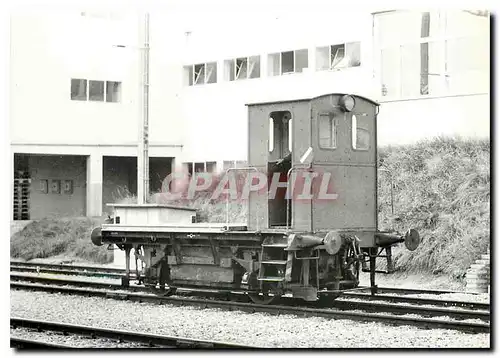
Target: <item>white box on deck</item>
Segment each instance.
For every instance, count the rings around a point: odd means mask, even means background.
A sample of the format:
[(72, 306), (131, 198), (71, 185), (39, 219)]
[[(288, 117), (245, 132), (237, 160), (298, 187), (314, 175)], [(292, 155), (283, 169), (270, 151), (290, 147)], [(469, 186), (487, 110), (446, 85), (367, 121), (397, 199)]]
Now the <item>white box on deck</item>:
[(167, 224), (167, 223), (174, 224), (191, 224), (196, 214), (196, 209), (184, 207), (180, 207), (168, 205), (156, 204), (107, 204), (108, 206), (113, 207), (114, 211), (115, 224), (119, 216), (119, 224), (130, 225), (143, 225), (145, 226)]

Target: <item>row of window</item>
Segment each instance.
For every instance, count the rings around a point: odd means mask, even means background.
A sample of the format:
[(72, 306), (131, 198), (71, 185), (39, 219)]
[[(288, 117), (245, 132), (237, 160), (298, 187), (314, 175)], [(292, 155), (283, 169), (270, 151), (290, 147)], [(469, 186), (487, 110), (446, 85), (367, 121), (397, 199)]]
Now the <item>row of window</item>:
[[(337, 128), (336, 117), (331, 113), (320, 113), (318, 119), (319, 147), (323, 149), (337, 149)], [(352, 149), (365, 151), (369, 149), (370, 135), (368, 128), (368, 121), (367, 117), (361, 116), (358, 118), (354, 113), (351, 118), (351, 135)]]
[(216, 170), (216, 162), (184, 162), (183, 165), (184, 169), (186, 169), (189, 173), (191, 175), (196, 172), (203, 172), (214, 173)]
[(382, 48), (400, 44), (416, 42), (420, 39), (427, 38), (432, 39), (457, 38), (467, 36), (487, 35), (490, 31), (490, 24), (489, 17), (485, 14), (455, 9), (445, 9), (447, 10), (434, 11), (430, 12), (410, 10), (401, 10), (376, 14), (374, 17), (374, 40), (378, 47)]
[[(290, 112), (286, 111), (284, 116), (277, 118), (276, 112), (271, 113), (269, 120), (269, 152), (272, 153), (277, 149), (279, 152), (278, 157), (283, 158), (288, 153), (292, 151), (292, 120)], [(337, 149), (337, 117), (332, 113), (320, 113), (318, 116), (318, 140), (319, 148), (324, 149)], [(367, 116), (357, 116), (352, 113), (351, 121), (352, 149), (365, 151), (369, 149), (370, 135), (368, 128), (369, 123)], [(288, 137), (288, 147), (284, 149), (283, 145), (286, 141)], [(284, 125), (280, 125), (282, 121)]]
[[(375, 34), (380, 62), (379, 72), (381, 95), (394, 98), (403, 98), (419, 96), (489, 92), (489, 20), (487, 16), (460, 10), (447, 10), (430, 12), (406, 11), (397, 11), (375, 15)], [(393, 31), (396, 27), (400, 31)]]
[(382, 96), (399, 97), (408, 97), (422, 95), (440, 95), (448, 93), (464, 93), (485, 92), (489, 91), (489, 39), (481, 37), (455, 39), (408, 44), (384, 48), (380, 52), (380, 66), (381, 92)]
[(121, 82), (80, 79), (71, 79), (71, 100), (106, 102), (121, 102)]
[[(217, 170), (217, 162), (213, 161), (208, 162), (184, 162), (183, 165), (184, 169), (187, 170), (190, 175), (193, 175), (193, 173), (200, 172), (215, 173)], [(240, 168), (247, 167), (247, 161), (227, 160), (223, 162), (223, 172), (230, 168)]]
[[(353, 42), (316, 48), (316, 60), (315, 69), (319, 71), (324, 70), (332, 70), (360, 66), (361, 62), (360, 47), (360, 42)], [(302, 72), (305, 68), (309, 68), (308, 49), (299, 49), (301, 50), (287, 51), (268, 55), (268, 75), (269, 77)], [(250, 56), (232, 59), (224, 61), (224, 72), (223, 77), (224, 81), (234, 81), (261, 77), (261, 60), (260, 56)], [(184, 66), (186, 80), (186, 84), (190, 86), (214, 83), (218, 82), (217, 62), (204, 63)]]
[[(270, 114), (269, 121), (269, 154), (279, 150), (278, 157), (282, 158), (292, 151), (292, 119), (289, 111), (283, 112), (274, 112)], [(320, 149), (333, 150), (337, 148), (337, 135), (338, 117), (333, 113), (329, 112), (318, 114), (318, 143)], [(351, 142), (353, 150), (366, 151), (370, 149), (370, 142), (369, 121), (368, 117), (362, 115), (358, 116), (352, 113), (351, 120)], [(215, 173), (217, 169), (217, 163), (213, 161), (211, 162), (184, 162), (183, 167), (191, 175), (198, 172)], [(230, 168), (242, 168), (248, 165), (246, 161), (240, 161), (232, 160), (223, 162), (223, 172)]]

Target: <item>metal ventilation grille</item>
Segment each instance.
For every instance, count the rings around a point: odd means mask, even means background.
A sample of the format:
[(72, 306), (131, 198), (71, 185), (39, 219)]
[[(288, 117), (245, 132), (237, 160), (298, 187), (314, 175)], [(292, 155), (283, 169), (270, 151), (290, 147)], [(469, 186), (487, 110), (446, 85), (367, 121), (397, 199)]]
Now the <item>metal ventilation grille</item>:
[(29, 194), (31, 182), (31, 179), (27, 178), (15, 178), (14, 181), (13, 195), (14, 193), (13, 202), (13, 220), (29, 220)]

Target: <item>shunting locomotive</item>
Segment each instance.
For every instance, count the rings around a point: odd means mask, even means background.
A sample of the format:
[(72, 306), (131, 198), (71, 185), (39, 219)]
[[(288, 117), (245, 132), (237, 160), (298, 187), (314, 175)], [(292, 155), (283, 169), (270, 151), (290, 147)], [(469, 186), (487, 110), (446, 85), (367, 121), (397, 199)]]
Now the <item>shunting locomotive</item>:
[[(360, 271), (369, 271), (371, 292), (376, 293), (376, 260), (384, 250), (390, 266), (390, 248), (403, 241), (408, 250), (415, 250), (421, 241), (418, 232), (412, 228), (404, 234), (379, 231), (377, 225), (377, 136), (376, 123), (379, 106), (375, 101), (356, 95), (336, 93), (307, 99), (248, 104), (248, 167), (228, 170), (225, 174), (230, 175), (238, 172), (263, 173), (269, 178), (277, 176), (284, 179), (285, 185), (279, 188), (287, 190), (298, 182), (312, 191), (328, 190), (327, 200), (316, 195), (302, 196), (298, 201), (294, 195), (269, 195), (258, 190), (248, 191), (248, 216), (245, 224), (227, 222), (219, 224), (195, 223), (193, 208), (154, 204), (114, 204), (113, 221), (95, 229), (92, 234), (92, 242), (97, 245), (112, 244), (125, 251), (126, 271), (123, 284), (128, 285), (131, 275), (131, 249), (142, 270), (135, 269), (140, 282), (166, 295), (174, 293), (177, 288), (214, 289), (224, 291), (244, 291), (255, 303), (268, 304), (285, 294), (308, 301), (336, 297), (344, 291), (358, 288)], [(330, 178), (327, 186), (313, 181), (318, 178)], [(273, 184), (269, 180), (266, 190)]]

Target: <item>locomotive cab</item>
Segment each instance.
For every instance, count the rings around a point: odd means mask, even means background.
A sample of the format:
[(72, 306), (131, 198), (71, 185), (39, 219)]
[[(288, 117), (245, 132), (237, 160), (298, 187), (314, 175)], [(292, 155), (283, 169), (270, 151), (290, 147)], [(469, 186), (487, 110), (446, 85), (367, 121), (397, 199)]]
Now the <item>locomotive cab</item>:
[[(378, 104), (364, 97), (341, 94), (332, 94), (309, 99), (284, 102), (249, 104), (249, 165), (259, 170), (267, 171), (270, 194), (268, 198), (255, 192), (250, 195), (248, 229), (282, 227), (305, 232), (328, 231), (333, 229), (342, 231), (355, 230), (364, 248), (374, 246), (374, 233), (377, 229), (376, 190), (376, 160), (377, 156), (376, 129), (376, 119)], [(280, 183), (276, 184), (276, 178), (279, 173)]]

